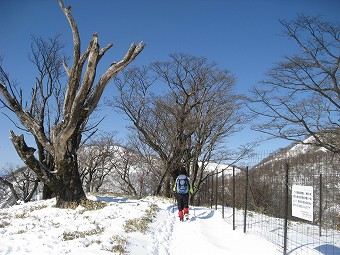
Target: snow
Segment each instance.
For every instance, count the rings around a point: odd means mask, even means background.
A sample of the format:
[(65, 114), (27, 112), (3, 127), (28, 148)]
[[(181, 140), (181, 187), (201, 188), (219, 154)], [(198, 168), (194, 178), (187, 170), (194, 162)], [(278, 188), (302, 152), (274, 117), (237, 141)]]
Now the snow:
[[(149, 197), (142, 199), (135, 199), (105, 196), (97, 197), (88, 195), (89, 199), (105, 201), (107, 205), (101, 209), (90, 211), (79, 205), (76, 209), (59, 209), (54, 207), (55, 199), (16, 205), (9, 208), (0, 210), (0, 254), (6, 255), (11, 254), (96, 254), (176, 255), (181, 254), (214, 254), (243, 255), (250, 254), (271, 255), (282, 254), (275, 245), (261, 237), (250, 234), (244, 234), (241, 229), (232, 230), (232, 226), (222, 219), (221, 212), (202, 207), (190, 207), (190, 220), (186, 222), (179, 222), (177, 215), (177, 211), (172, 200), (158, 197)], [(125, 226), (131, 226), (127, 222), (138, 218), (137, 222), (142, 222), (146, 215), (154, 215), (146, 217), (152, 220), (146, 230), (134, 231), (132, 226), (132, 231), (128, 231)], [(151, 208), (157, 208), (153, 212)]]

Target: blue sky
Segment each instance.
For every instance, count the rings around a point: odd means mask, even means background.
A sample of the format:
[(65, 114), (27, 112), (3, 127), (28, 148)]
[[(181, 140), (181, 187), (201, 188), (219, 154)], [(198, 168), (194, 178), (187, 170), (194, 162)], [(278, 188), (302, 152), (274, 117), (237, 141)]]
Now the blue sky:
[[(168, 60), (169, 54), (183, 52), (206, 58), (211, 62), (215, 62), (222, 68), (227, 69), (237, 77), (237, 92), (245, 93), (259, 81), (264, 78), (264, 73), (286, 54), (290, 54), (297, 51), (295, 43), (279, 35), (282, 29), (279, 19), (293, 20), (299, 12), (310, 16), (320, 15), (328, 21), (339, 23), (340, 0), (184, 0), (163, 1), (159, 0), (64, 0), (65, 5), (71, 5), (73, 15), (78, 25), (83, 49), (87, 46), (94, 31), (98, 33), (100, 46), (103, 47), (112, 42), (114, 46), (106, 53), (97, 72), (100, 76), (112, 61), (121, 59), (131, 43), (143, 41), (147, 46), (132, 65), (148, 65), (151, 61)], [(68, 55), (72, 55), (72, 37), (68, 23), (56, 0), (2, 0), (0, 4), (0, 55), (4, 57), (3, 64), (6, 71), (27, 91), (34, 84), (35, 74), (34, 66), (28, 61), (32, 35), (47, 38), (59, 33), (66, 46), (65, 50)], [(22, 133), (1, 113), (0, 142), (0, 168), (7, 163), (21, 164), (9, 139), (9, 130), (13, 129), (16, 133)], [(100, 128), (104, 130), (117, 130), (123, 136), (126, 131), (124, 117), (111, 112)], [(233, 147), (258, 139), (262, 134), (252, 132), (247, 129), (229, 141), (229, 145)], [(258, 150), (272, 151), (289, 144), (287, 141), (276, 141), (262, 143)], [(103, 95), (107, 96), (114, 92), (111, 85)], [(108, 114), (109, 110), (103, 109), (101, 114)]]

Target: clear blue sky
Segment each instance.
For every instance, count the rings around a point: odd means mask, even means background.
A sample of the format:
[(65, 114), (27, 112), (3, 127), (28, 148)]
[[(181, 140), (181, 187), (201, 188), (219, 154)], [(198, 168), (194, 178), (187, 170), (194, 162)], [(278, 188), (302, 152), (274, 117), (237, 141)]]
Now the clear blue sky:
[[(99, 43), (102, 48), (112, 41), (114, 45), (104, 57), (97, 73), (101, 75), (111, 62), (122, 57), (132, 42), (144, 41), (147, 46), (132, 65), (146, 65), (155, 60), (167, 60), (169, 54), (177, 52), (189, 53), (215, 62), (222, 68), (228, 69), (237, 77), (237, 92), (245, 93), (259, 81), (264, 78), (264, 73), (276, 62), (281, 60), (283, 55), (293, 53), (296, 49), (294, 43), (278, 35), (283, 31), (278, 19), (293, 20), (299, 12), (310, 16), (321, 15), (326, 20), (340, 24), (340, 0), (182, 0), (174, 0), (170, 1), (158, 0), (63, 0), (66, 6), (71, 5), (73, 15), (78, 25), (83, 49), (87, 46), (94, 31), (99, 34)], [(57, 33), (62, 33), (61, 38), (66, 45), (66, 53), (71, 56), (72, 52), (72, 36), (68, 23), (56, 0), (0, 0), (0, 55), (4, 57), (3, 66), (18, 83), (28, 91), (34, 83), (35, 73), (34, 67), (28, 60), (32, 36), (52, 37)], [(7, 163), (21, 164), (9, 139), (9, 130), (13, 129), (18, 134), (23, 132), (15, 129), (13, 124), (1, 113), (0, 154), (0, 168)], [(123, 116), (111, 113), (99, 128), (105, 130), (116, 130), (124, 135), (126, 122), (123, 121)], [(245, 130), (230, 141), (229, 145), (236, 147), (244, 143), (258, 139), (261, 134)], [(264, 144), (257, 149), (271, 151), (289, 144), (285, 141), (272, 141)], [(105, 93), (113, 93), (110, 87)], [(109, 113), (103, 109), (102, 114)]]

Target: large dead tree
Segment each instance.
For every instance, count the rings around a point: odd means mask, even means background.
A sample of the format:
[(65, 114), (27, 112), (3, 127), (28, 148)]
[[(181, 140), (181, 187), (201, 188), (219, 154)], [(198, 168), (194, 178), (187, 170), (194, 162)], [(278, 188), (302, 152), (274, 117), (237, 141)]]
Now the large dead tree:
[[(76, 22), (73, 18), (71, 11), (71, 7), (65, 7), (62, 0), (58, 0), (59, 5), (66, 17), (70, 25), (72, 31), (74, 48), (72, 66), (68, 66), (65, 61), (63, 64), (68, 77), (65, 95), (60, 111), (60, 118), (56, 119), (55, 123), (46, 132), (43, 121), (26, 108), (26, 104), (23, 103), (21, 90), (18, 91), (3, 68), (0, 65), (0, 79), (1, 77), (0, 92), (4, 98), (0, 100), (6, 108), (15, 113), (23, 127), (33, 134), (38, 146), (42, 147), (47, 155), (51, 158), (52, 165), (46, 165), (43, 160), (36, 158), (34, 154), (36, 149), (27, 146), (25, 139), (23, 135), (17, 135), (11, 130), (11, 139), (19, 156), (29, 168), (33, 170), (41, 181), (51, 189), (57, 197), (57, 207), (67, 207), (70, 202), (79, 202), (86, 197), (81, 181), (78, 169), (77, 156), (77, 151), (82, 139), (82, 133), (91, 114), (96, 108), (104, 90), (112, 78), (134, 60), (139, 53), (143, 50), (144, 46), (142, 42), (137, 45), (132, 44), (123, 58), (119, 61), (113, 62), (95, 84), (97, 65), (106, 52), (112, 47), (112, 43), (102, 48), (99, 47), (97, 34), (95, 32), (85, 52), (81, 53), (81, 43)], [(31, 105), (38, 105), (35, 96), (42, 87), (33, 89)], [(43, 110), (49, 104), (45, 96), (45, 100), (39, 101)], [(50, 114), (47, 109), (41, 114)], [(48, 74), (53, 73), (50, 70)]]

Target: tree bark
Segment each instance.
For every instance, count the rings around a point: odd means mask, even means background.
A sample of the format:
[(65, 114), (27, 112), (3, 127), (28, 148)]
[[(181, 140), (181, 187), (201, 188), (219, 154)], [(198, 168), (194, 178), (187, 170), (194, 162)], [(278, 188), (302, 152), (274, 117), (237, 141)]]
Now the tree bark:
[(70, 157), (65, 159), (60, 166), (68, 170), (63, 172), (62, 176), (63, 184), (57, 191), (56, 198), (56, 206), (60, 208), (68, 208), (70, 203), (75, 202), (79, 204), (82, 200), (86, 199), (86, 195), (83, 189), (78, 169), (78, 165), (77, 161)]
[(50, 198), (54, 197), (54, 193), (53, 192), (48, 186), (44, 184), (43, 186), (43, 190), (42, 199), (52, 199)]

